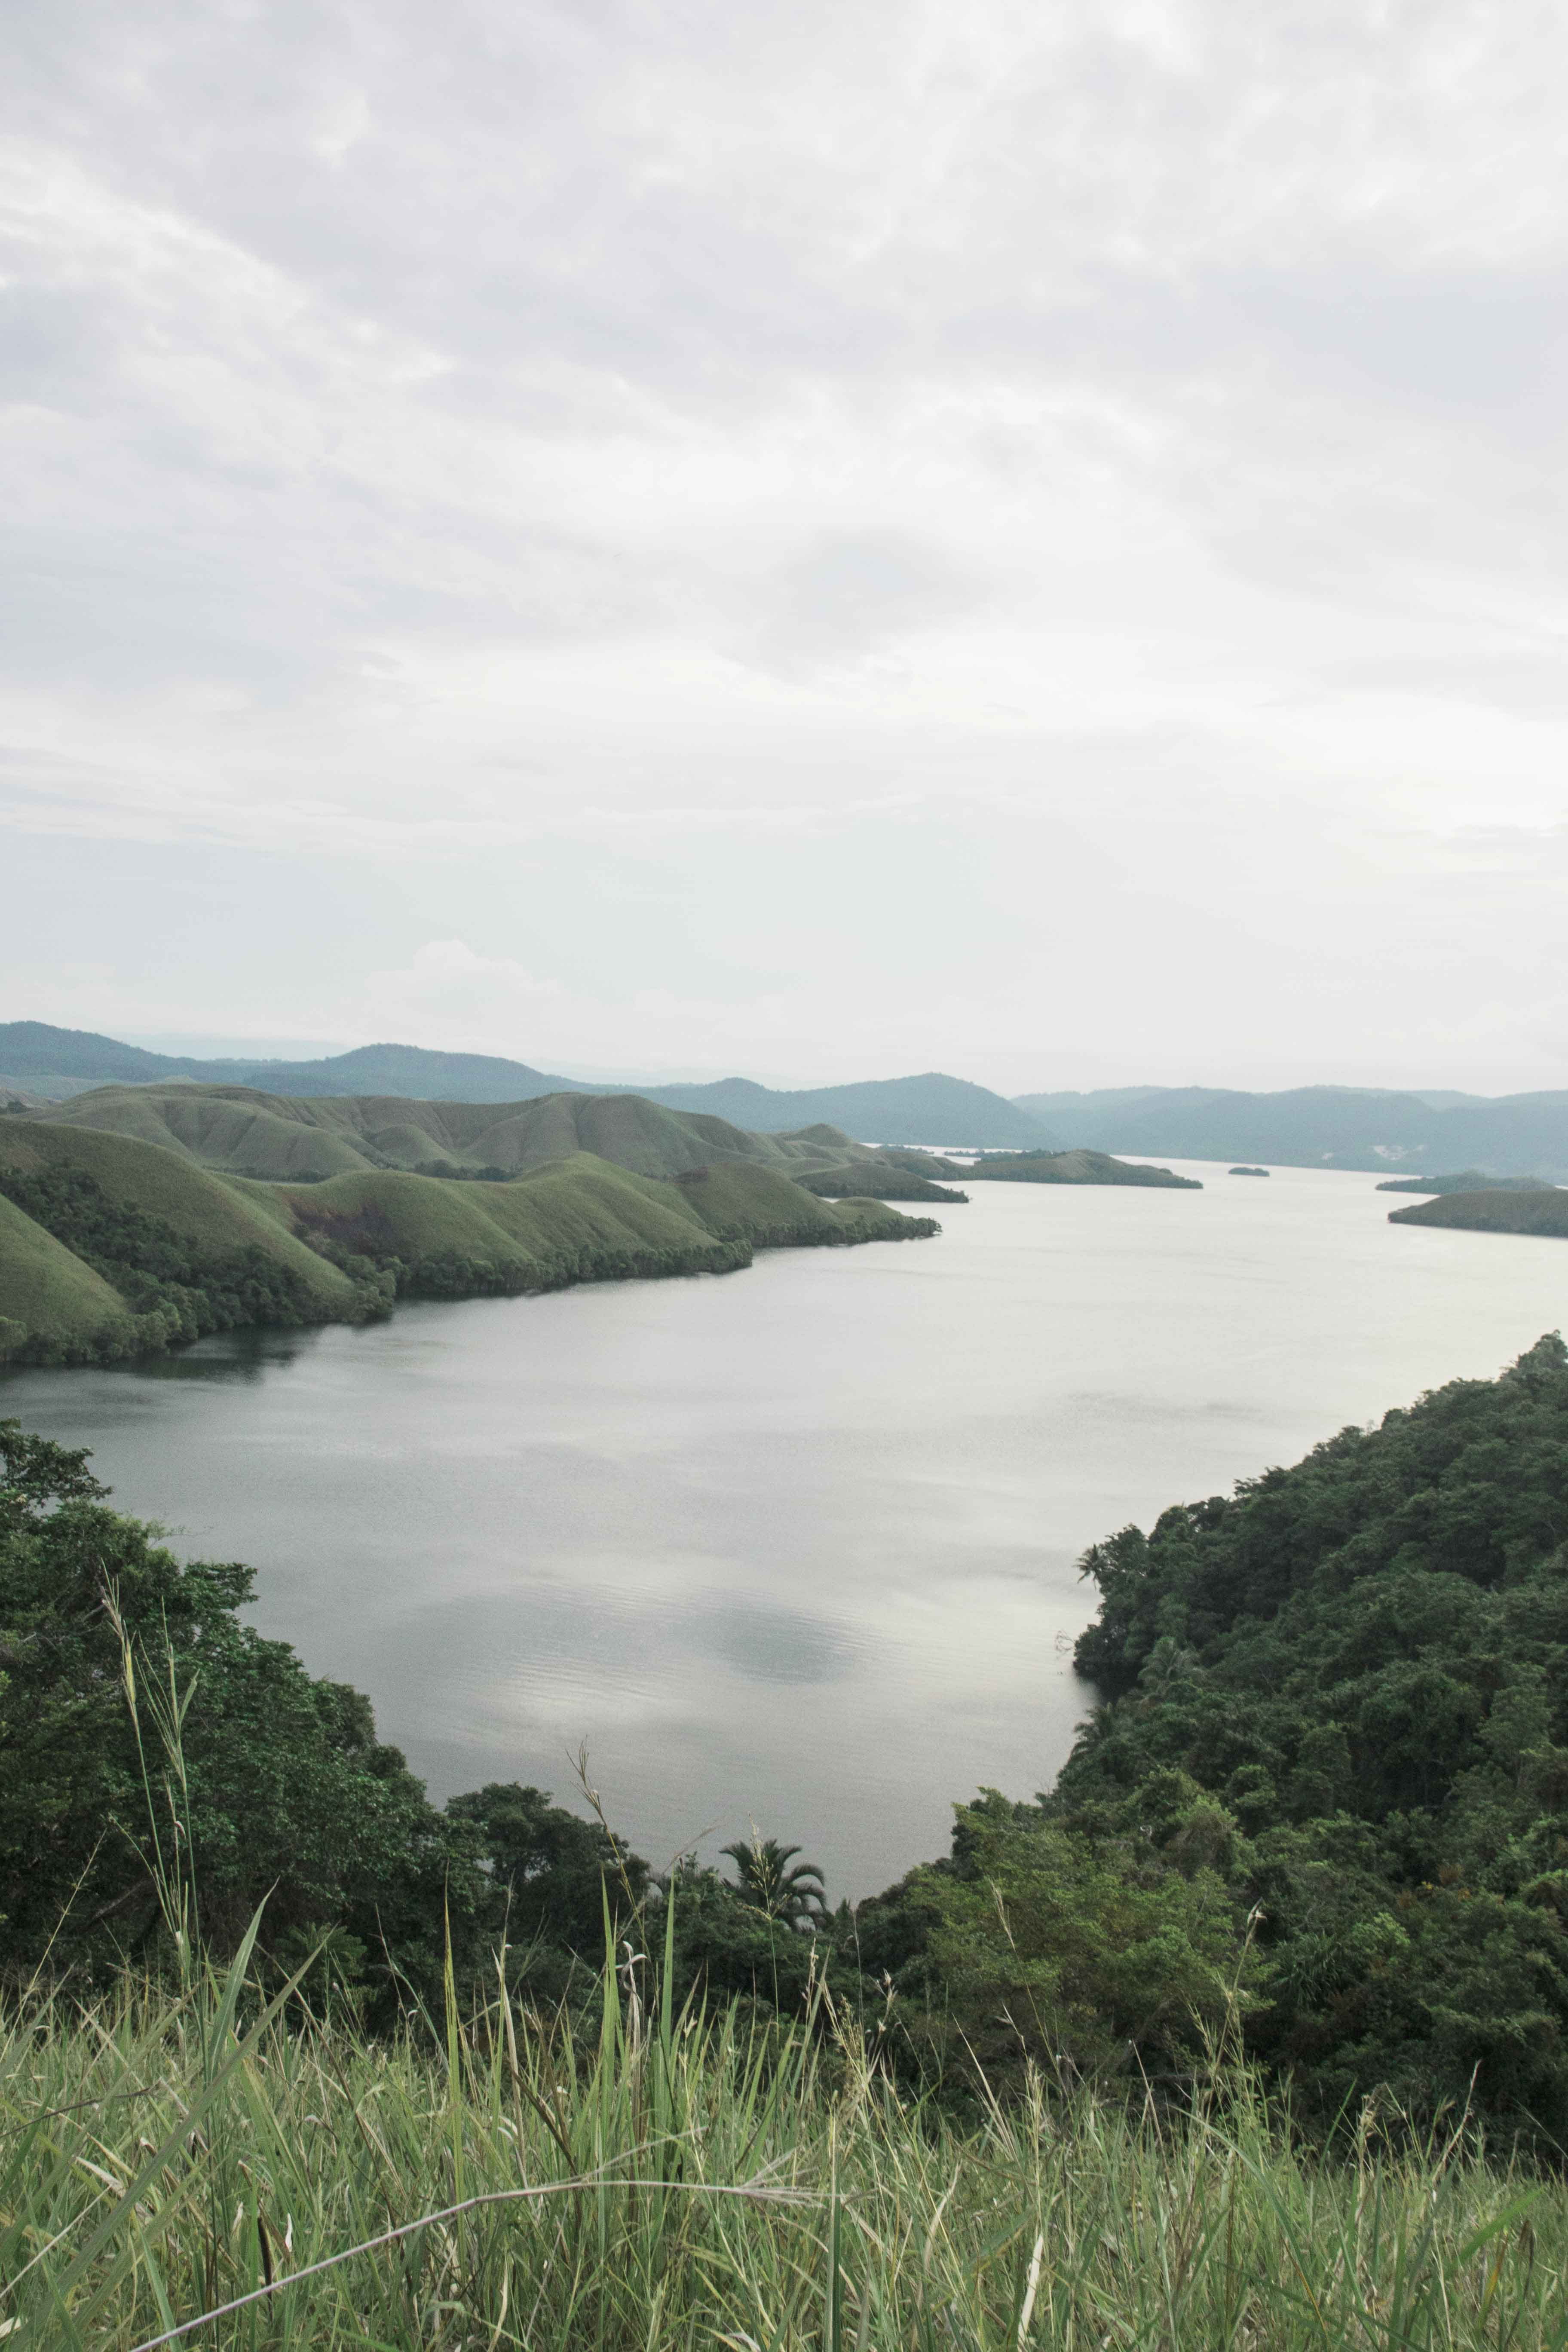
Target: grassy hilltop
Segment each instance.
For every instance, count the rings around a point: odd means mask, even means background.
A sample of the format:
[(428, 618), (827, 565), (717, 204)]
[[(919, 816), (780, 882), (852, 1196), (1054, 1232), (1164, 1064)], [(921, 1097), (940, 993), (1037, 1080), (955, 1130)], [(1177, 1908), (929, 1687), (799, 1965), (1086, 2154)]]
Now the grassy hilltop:
[[(867, 1198), (824, 1202), (805, 1192), (784, 1170), (747, 1157), (682, 1167), (673, 1181), (643, 1174), (574, 1146), (574, 1124), (544, 1103), (524, 1142), (561, 1139), (565, 1148), (509, 1181), (458, 1182), (363, 1162), (335, 1126), (268, 1118), (268, 1138), (292, 1132), (348, 1160), (341, 1172), (279, 1183), (223, 1174), (198, 1163), (192, 1146), (231, 1139), (227, 1118), (254, 1127), (255, 1107), (195, 1096), (185, 1141), (149, 1140), (75, 1120), (0, 1118), (0, 1360), (68, 1362), (114, 1360), (247, 1323), (301, 1324), (364, 1319), (405, 1296), (459, 1297), (540, 1290), (587, 1280), (727, 1271), (746, 1264), (754, 1249), (917, 1237), (936, 1230)], [(600, 1139), (650, 1155), (664, 1113), (637, 1104), (601, 1106)], [(688, 1164), (694, 1143), (685, 1120), (668, 1143)], [(153, 1134), (173, 1134), (153, 1114)]]
[(849, 1167), (864, 1171), (858, 1192), (898, 1181), (911, 1155), (875, 1151), (832, 1127), (819, 1126), (793, 1134), (757, 1135), (709, 1114), (674, 1111), (636, 1095), (554, 1094), (505, 1104), (427, 1101), (395, 1097), (290, 1097), (237, 1085), (172, 1084), (98, 1087), (48, 1111), (49, 1123), (95, 1128), (159, 1144), (218, 1171), (272, 1181), (325, 1178), (355, 1170), (397, 1168), (424, 1172), (510, 1175), (580, 1150), (642, 1175), (668, 1178), (715, 1161), (743, 1160), (793, 1176)]

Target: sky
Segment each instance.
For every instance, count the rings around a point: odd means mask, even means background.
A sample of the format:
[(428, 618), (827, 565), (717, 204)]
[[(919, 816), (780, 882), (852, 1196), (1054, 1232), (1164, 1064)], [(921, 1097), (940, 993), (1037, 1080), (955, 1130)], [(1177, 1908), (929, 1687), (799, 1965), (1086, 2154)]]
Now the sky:
[(1010, 1091), (1101, 1084), (1568, 1086), (1565, 434), (1568, 430), (1568, 16), (1531, 0), (15, 0), (0, 156), (0, 1013), (125, 1034), (411, 1043), (512, 1055), (547, 1070), (753, 1076), (803, 1084), (942, 1067)]

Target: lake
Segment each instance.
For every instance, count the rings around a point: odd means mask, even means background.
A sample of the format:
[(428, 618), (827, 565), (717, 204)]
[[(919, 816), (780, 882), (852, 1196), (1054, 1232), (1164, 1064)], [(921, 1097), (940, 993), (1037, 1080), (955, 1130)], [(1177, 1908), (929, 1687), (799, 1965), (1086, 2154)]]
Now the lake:
[(1205, 1496), (1457, 1375), (1489, 1377), (1565, 1317), (1568, 1243), (1392, 1227), (1372, 1176), (1282, 1169), (1264, 1182), (1202, 1166), (1204, 1192), (977, 1185), (935, 1242), (767, 1254), (737, 1276), (589, 1287), (540, 1298), (406, 1307), (370, 1329), (231, 1336), (138, 1369), (0, 1374), (0, 1412), (93, 1453), (121, 1507), (165, 1522), (182, 1555), (247, 1559), (258, 1570), (257, 1624), (294, 1643), (309, 1667), (367, 1689), (382, 1727), (441, 1796), (495, 1779), (531, 1780), (571, 1801), (571, 1758), (584, 1742), (610, 1817), (654, 1863), (758, 1831), (801, 1845), (826, 1872), (830, 1899), (871, 1892), (947, 1845), (952, 1805), (987, 1783), (1025, 1797), (1051, 1782), (1092, 1695), (1071, 1672), (1070, 1643), (1095, 1604), (1074, 1563), (1090, 1540), (1177, 1500)]

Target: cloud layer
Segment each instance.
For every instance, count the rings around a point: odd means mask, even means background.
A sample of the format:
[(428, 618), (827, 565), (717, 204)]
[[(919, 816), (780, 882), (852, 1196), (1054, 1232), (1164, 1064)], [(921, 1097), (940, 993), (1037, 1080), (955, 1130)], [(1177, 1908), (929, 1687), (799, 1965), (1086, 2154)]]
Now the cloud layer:
[(9, 521), (0, 611), (0, 803), (16, 887), (0, 959), (7, 1011), (97, 1026), (405, 1036), (564, 1064), (766, 1067), (809, 1078), (944, 1064), (1000, 1084), (1345, 1075), (1507, 1087), (1568, 1076), (1568, 991), (1561, 978), (1568, 563), (1563, 495), (1568, 159), (1556, 119), (1568, 37), (1559, 11), (1468, 4), (1082, 5), (102, 5), (24, 8), (0, 173), (0, 488)]

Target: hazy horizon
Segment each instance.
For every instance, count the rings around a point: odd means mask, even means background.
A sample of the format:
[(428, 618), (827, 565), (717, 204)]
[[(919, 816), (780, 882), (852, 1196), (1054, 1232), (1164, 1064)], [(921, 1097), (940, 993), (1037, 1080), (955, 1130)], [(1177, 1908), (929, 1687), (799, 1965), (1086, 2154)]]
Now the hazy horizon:
[[(520, 1050), (502, 1055), (557, 1076), (616, 1087), (704, 1084), (739, 1076), (779, 1091), (811, 1090), (823, 1086), (926, 1074), (910, 1069), (885, 1068), (826, 1078), (807, 1069), (784, 1071), (734, 1064), (711, 1066), (674, 1064), (642, 1069), (585, 1066), (567, 1060), (557, 1066), (549, 1056)], [(281, 1062), (325, 1059), (375, 1045), (410, 1045), (410, 1038), (308, 1038), (127, 1029), (118, 1034), (119, 1041), (153, 1052), (202, 1060), (268, 1058)], [(1205, 1087), (1234, 1087), (1239, 1091), (1273, 1092), (1314, 1086), (1348, 1087), (1362, 1090), (1397, 1090), (1416, 1093), (1472, 1092), (1484, 1100), (1482, 1090), (1449, 1088), (1437, 1080), (1395, 1083), (1367, 1076), (1292, 1074), (1276, 1070), (1250, 1079), (1217, 1078), (1200, 1073), (1178, 1079), (1133, 1076), (1084, 1078), (1081, 1074), (1049, 1077), (1033, 1085), (994, 1090), (1013, 1094), (1084, 1092), (1142, 1085)], [(453, 1046), (436, 1050), (494, 1052), (498, 1049)], [(1496, 1095), (1531, 1089), (1498, 1087), (1488, 1091)], [(947, 1076), (973, 1078), (973, 1072), (960, 1067)]]
[(1557, 118), (1568, 27), (1558, 11), (1337, 0), (1242, 13), (1213, 0), (1073, 0), (1047, 16), (1015, 5), (552, 5), (216, 7), (21, 0), (0, 111), (0, 471), (9, 526), (0, 566), (0, 822), (5, 832), (5, 1013), (113, 1034), (379, 1039), (511, 1055), (542, 1068), (818, 1084), (938, 1068), (1013, 1094), (1127, 1084), (1352, 1084), (1502, 1093), (1568, 1085), (1568, 996), (1560, 969), (1568, 547), (1561, 474), (1568, 163)]

